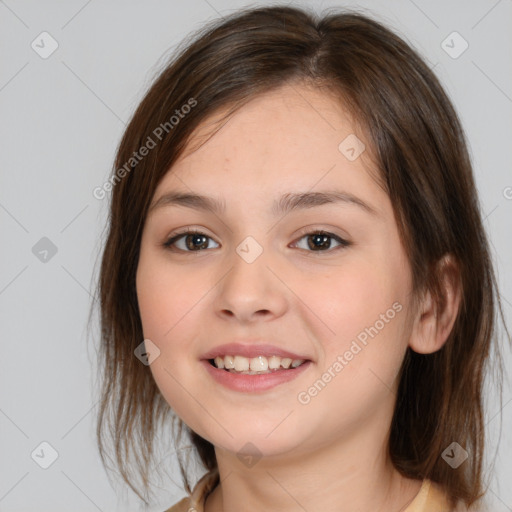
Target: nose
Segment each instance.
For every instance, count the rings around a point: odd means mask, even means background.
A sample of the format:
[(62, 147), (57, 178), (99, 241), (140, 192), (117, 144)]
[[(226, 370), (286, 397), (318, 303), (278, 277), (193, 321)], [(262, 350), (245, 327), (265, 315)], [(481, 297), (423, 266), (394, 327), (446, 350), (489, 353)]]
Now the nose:
[(217, 314), (223, 318), (245, 323), (251, 323), (262, 320), (269, 321), (283, 315), (288, 308), (288, 290), (268, 257), (265, 251), (254, 260), (244, 259), (243, 254), (235, 252), (228, 262), (230, 268), (217, 288), (217, 294), (214, 305)]

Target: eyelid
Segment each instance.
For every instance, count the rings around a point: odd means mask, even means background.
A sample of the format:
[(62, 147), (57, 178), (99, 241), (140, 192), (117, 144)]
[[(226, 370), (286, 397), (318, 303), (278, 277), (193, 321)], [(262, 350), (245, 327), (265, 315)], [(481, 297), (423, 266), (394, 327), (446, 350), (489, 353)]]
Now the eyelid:
[[(164, 241), (161, 245), (165, 248), (171, 249), (173, 244), (179, 239), (183, 236), (191, 234), (197, 234), (206, 236), (217, 243), (214, 237), (208, 234), (206, 229), (202, 228), (187, 226), (176, 230), (166, 237)], [(181, 251), (184, 252), (194, 252), (192, 251)], [(202, 252), (201, 250), (196, 252)]]
[(339, 233), (339, 229), (334, 226), (318, 225), (309, 225), (300, 229), (298, 232), (297, 236), (301, 237), (302, 236), (313, 233), (320, 232), (327, 234), (336, 236), (348, 242), (348, 235), (343, 234)]
[(323, 234), (335, 240), (340, 246), (323, 251), (306, 251), (304, 252), (315, 254), (321, 253), (326, 254), (330, 254), (338, 250), (347, 248), (354, 244), (348, 238), (337, 233), (330, 230), (318, 227), (312, 226), (308, 226), (301, 229), (297, 235), (294, 242), (292, 242), (293, 246), (297, 245), (300, 240), (306, 236), (316, 234)]

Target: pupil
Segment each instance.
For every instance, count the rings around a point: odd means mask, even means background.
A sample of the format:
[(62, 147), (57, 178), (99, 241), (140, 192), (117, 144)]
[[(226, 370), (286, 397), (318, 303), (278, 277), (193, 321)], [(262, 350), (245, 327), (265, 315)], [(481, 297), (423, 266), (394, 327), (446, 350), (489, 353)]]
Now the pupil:
[[(192, 235), (188, 235), (187, 237), (187, 246), (188, 248), (193, 250), (198, 248), (198, 245), (194, 245), (196, 242), (200, 244), (199, 248), (207, 248), (208, 243), (206, 240), (206, 236), (204, 235), (198, 234), (194, 234)], [(201, 239), (204, 241), (201, 243)], [(190, 241), (191, 239), (191, 243), (188, 243)]]
[[(310, 249), (317, 249), (323, 247), (329, 248), (330, 245), (329, 236), (324, 234), (315, 234), (310, 237), (314, 240), (313, 245), (309, 244)], [(317, 242), (322, 245), (316, 245)]]

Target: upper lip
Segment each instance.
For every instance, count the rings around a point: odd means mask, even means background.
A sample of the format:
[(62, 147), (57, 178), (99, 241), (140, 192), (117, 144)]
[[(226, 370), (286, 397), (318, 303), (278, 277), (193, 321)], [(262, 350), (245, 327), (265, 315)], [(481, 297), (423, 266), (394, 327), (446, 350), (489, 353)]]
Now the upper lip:
[(297, 354), (270, 344), (257, 344), (253, 343), (249, 344), (235, 343), (230, 343), (215, 347), (206, 353), (202, 355), (201, 359), (213, 359), (218, 356), (233, 355), (231, 356), (239, 355), (249, 358), (253, 358), (259, 356), (263, 356), (267, 357), (274, 356), (278, 356), (284, 358), (289, 358), (293, 360), (309, 360), (308, 356)]

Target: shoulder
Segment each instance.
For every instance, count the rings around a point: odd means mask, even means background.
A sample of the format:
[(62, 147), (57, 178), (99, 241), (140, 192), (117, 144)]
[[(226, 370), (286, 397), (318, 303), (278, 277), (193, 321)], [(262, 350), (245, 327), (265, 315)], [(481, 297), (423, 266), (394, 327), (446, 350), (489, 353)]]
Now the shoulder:
[(462, 500), (458, 501), (454, 508), (450, 508), (448, 497), (440, 485), (430, 481), (430, 485), (427, 502), (429, 506), (426, 510), (438, 510), (436, 509), (431, 507), (442, 507), (438, 509), (440, 510), (452, 512), (490, 512), (481, 501), (479, 501), (468, 507)]
[(190, 506), (190, 497), (186, 497), (168, 509), (163, 512), (189, 512)]
[[(430, 508), (437, 507), (441, 510), (451, 511), (452, 509), (450, 506), (448, 496), (443, 488), (438, 484), (432, 481), (428, 481), (428, 491), (427, 503)], [(459, 508), (463, 505), (458, 504), (452, 512), (462, 512), (463, 509)]]
[(216, 467), (204, 475), (197, 483), (190, 496), (187, 496), (164, 512), (204, 512), (204, 503), (207, 495), (219, 482), (219, 476), (218, 469)]
[(425, 478), (417, 495), (409, 505), (404, 512), (462, 512), (467, 510), (467, 508), (460, 508), (463, 506), (458, 504), (456, 508), (451, 507), (448, 496), (441, 486)]

